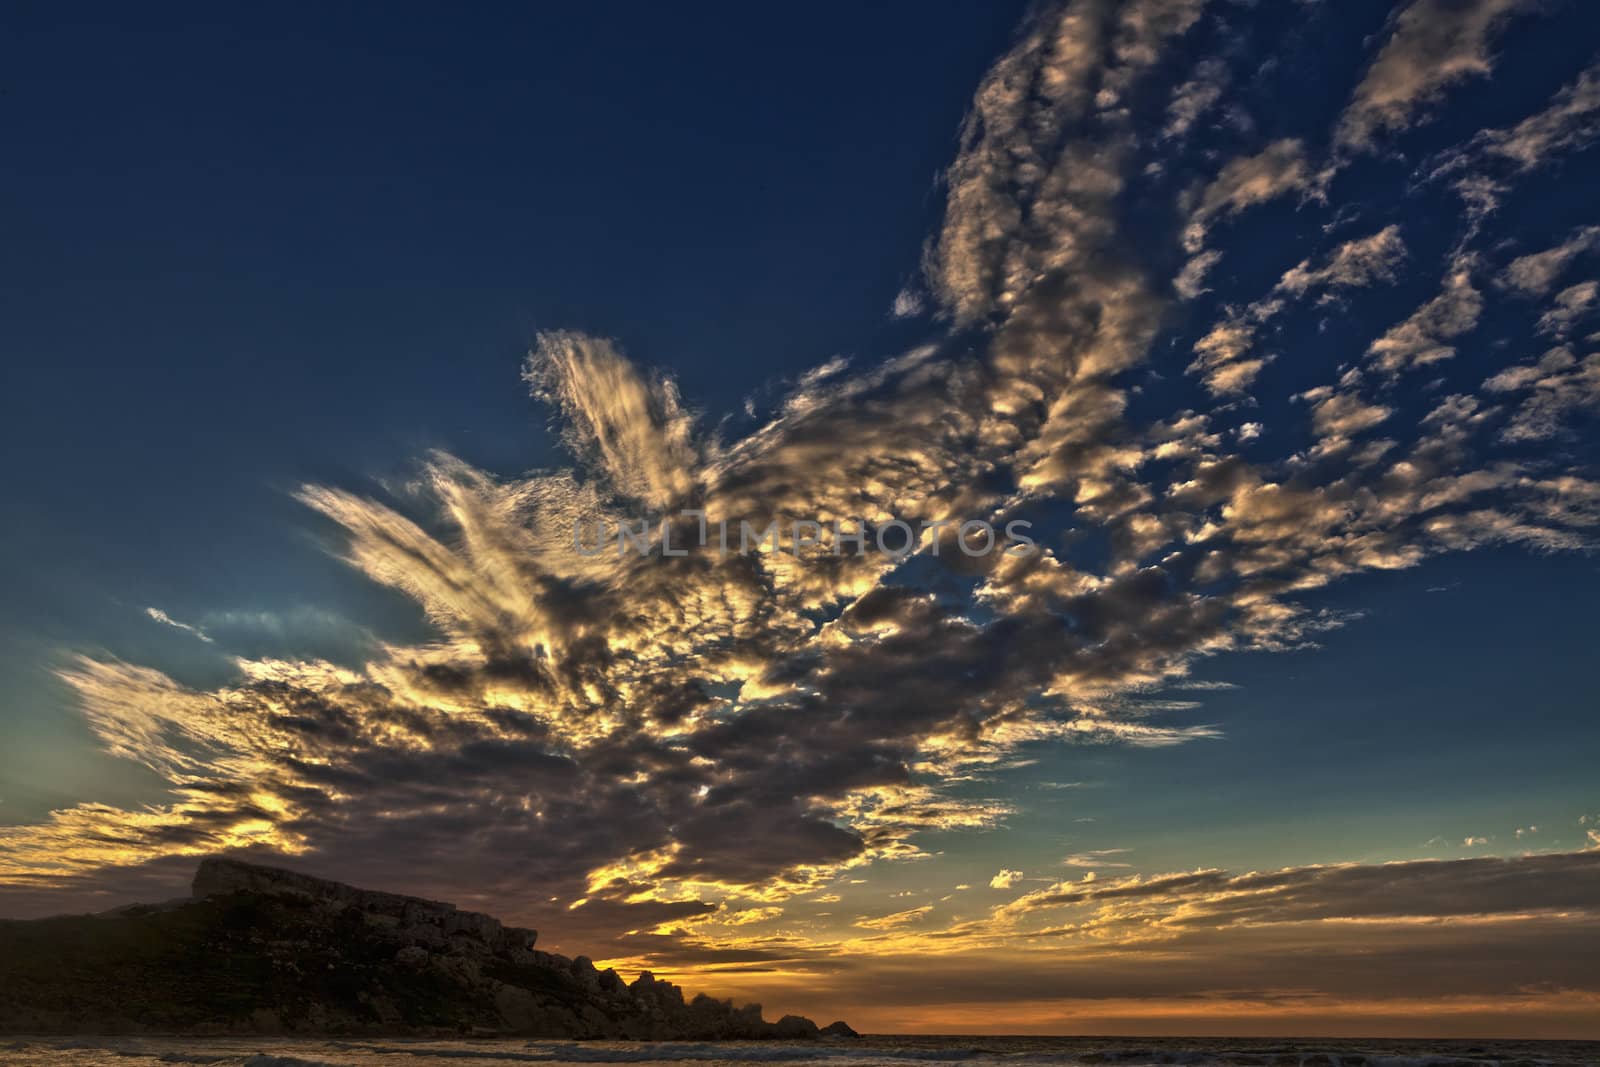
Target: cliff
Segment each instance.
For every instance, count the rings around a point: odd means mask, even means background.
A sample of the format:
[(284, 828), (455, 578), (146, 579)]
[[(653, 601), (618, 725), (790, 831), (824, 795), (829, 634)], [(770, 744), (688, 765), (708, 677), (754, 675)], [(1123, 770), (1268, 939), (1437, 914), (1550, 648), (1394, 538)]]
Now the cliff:
[(441, 902), (365, 890), (288, 871), (211, 858), (200, 865), (190, 899), (93, 915), (0, 923), (0, 1031), (17, 1033), (164, 1032), (435, 1035), (468, 1033), (544, 1037), (672, 1040), (803, 1038), (852, 1033), (842, 1022), (820, 1031), (811, 1021), (794, 1015), (767, 1023), (758, 1004), (740, 1008), (702, 995), (686, 1001), (679, 987), (643, 973), (630, 985), (613, 970), (598, 971), (587, 957), (572, 959), (535, 949), (537, 933)]

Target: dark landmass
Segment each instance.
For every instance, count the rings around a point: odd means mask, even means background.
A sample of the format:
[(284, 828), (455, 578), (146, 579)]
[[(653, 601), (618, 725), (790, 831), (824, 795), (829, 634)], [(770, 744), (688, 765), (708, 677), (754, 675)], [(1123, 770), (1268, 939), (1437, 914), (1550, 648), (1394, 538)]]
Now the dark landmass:
[(98, 915), (0, 921), (0, 1033), (119, 1033), (477, 1035), (653, 1040), (788, 1039), (855, 1035), (842, 1021), (821, 1029), (800, 1015), (765, 1022), (759, 1004), (740, 1007), (702, 995), (687, 1002), (678, 986), (643, 973), (630, 985), (613, 970), (598, 971), (587, 957), (568, 958), (534, 949), (537, 933), (443, 903), (357, 888), (296, 873), (223, 859), (207, 859), (198, 869), (191, 898), (155, 905), (137, 905)]

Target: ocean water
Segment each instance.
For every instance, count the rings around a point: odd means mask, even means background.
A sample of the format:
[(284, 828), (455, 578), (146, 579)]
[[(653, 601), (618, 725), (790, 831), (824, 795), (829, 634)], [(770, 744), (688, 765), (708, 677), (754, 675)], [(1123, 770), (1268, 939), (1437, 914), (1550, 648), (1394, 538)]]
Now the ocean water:
[(821, 1065), (828, 1067), (911, 1067), (916, 1064), (952, 1063), (970, 1067), (1157, 1067), (1596, 1067), (1600, 1067), (1600, 1042), (1434, 1041), (1429, 1040), (1153, 1039), (991, 1037), (879, 1037), (804, 1043), (756, 1042), (584, 1042), (508, 1040), (283, 1039), (259, 1038), (0, 1038), (0, 1063), (7, 1067), (138, 1067), (148, 1064), (210, 1064), (231, 1067), (503, 1067), (532, 1064), (618, 1064), (729, 1067), (764, 1064)]

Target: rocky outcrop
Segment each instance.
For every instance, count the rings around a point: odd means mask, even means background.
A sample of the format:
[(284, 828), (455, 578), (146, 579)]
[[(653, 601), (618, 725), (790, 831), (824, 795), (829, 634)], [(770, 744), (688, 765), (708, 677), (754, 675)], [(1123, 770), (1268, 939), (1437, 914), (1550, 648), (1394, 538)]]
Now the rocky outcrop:
[[(757, 1004), (742, 1007), (701, 995), (686, 1001), (680, 987), (643, 972), (632, 984), (581, 955), (574, 959), (537, 950), (537, 933), (444, 903), (358, 888), (294, 872), (215, 858), (200, 864), (191, 900), (123, 909), (104, 915), (0, 923), (0, 1032), (155, 1032), (354, 1034), (502, 1034), (536, 1037), (635, 1039), (809, 1039), (823, 1034), (812, 1021), (793, 1015), (768, 1023)], [(828, 1035), (854, 1034), (838, 1022), (827, 1028)]]
[(192, 883), (192, 897), (201, 898), (243, 893), (302, 899), (327, 910), (356, 910), (367, 925), (392, 931), (398, 940), (426, 951), (446, 948), (459, 940), (461, 950), (469, 954), (481, 947), (504, 954), (533, 948), (538, 936), (535, 930), (505, 925), (489, 915), (460, 910), (451, 904), (378, 891), (360, 889), (337, 882), (290, 871), (219, 858), (203, 860)]

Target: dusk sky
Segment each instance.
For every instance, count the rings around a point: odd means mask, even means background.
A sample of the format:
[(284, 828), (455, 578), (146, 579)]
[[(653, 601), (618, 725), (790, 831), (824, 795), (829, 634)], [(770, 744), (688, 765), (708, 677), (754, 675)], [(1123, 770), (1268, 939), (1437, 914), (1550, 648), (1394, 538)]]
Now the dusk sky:
[[(997, 3), (479, 5), (448, 21), (427, 5), (15, 5), (1, 40), (0, 434), (7, 462), (0, 558), (0, 916), (85, 912), (182, 895), (200, 857), (223, 853), (483, 910), (540, 929), (540, 946), (877, 1032), (1600, 1035), (1600, 685), (1596, 681), (1600, 460), (1600, 6), (1580, 0), (1089, 0)], [(926, 533), (917, 554), (575, 552), (574, 528), (675, 517), (692, 508), (715, 521), (1029, 522), (1035, 550), (958, 551), (954, 525)]]

